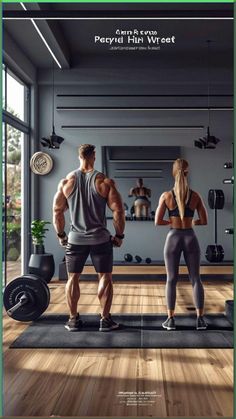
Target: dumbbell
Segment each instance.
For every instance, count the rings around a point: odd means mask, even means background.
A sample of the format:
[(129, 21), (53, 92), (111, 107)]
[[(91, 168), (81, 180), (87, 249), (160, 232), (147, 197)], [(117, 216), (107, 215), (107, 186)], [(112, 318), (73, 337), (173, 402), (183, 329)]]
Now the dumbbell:
[(50, 292), (46, 282), (42, 279), (34, 275), (28, 274), (16, 278), (9, 283), (6, 287), (4, 291), (3, 300), (4, 306), (8, 315), (15, 320), (20, 321), (26, 322), (35, 320), (40, 317), (47, 308), (49, 304), (50, 300)]
[(142, 258), (140, 256), (136, 255), (135, 258), (135, 259), (137, 263), (141, 263), (142, 262)]
[(127, 262), (132, 262), (133, 258), (134, 257), (130, 254), (125, 254), (124, 256), (124, 260)]

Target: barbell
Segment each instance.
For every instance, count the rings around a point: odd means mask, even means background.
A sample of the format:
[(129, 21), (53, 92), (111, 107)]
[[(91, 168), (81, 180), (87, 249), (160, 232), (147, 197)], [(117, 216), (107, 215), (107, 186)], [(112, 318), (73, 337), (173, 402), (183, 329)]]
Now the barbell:
[(33, 321), (40, 317), (48, 307), (50, 300), (50, 292), (46, 282), (42, 279), (34, 275), (28, 274), (16, 278), (9, 283), (6, 287), (4, 292), (3, 299), (4, 306), (8, 315), (15, 320), (25, 322)]

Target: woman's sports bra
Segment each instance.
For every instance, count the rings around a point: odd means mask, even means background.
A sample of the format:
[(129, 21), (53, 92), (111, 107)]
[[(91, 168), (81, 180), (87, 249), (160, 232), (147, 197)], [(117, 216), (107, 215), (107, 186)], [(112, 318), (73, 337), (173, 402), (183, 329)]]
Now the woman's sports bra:
[[(186, 217), (193, 218), (194, 214), (194, 210), (192, 210), (189, 206), (189, 202), (190, 204), (192, 194), (192, 190), (190, 190), (189, 198), (185, 206), (184, 217)], [(177, 206), (173, 209), (172, 210), (167, 207), (169, 215), (169, 217), (178, 217), (180, 216), (175, 194), (173, 190), (172, 191), (173, 197), (175, 201), (176, 205)]]

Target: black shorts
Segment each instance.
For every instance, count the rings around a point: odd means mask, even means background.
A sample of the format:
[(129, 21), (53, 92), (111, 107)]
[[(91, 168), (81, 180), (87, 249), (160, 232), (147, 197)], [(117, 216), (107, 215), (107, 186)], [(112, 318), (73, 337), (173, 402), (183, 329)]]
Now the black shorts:
[(84, 267), (86, 261), (89, 255), (91, 256), (91, 260), (97, 273), (111, 273), (113, 266), (113, 245), (111, 241), (110, 241), (95, 245), (76, 245), (68, 243), (66, 247), (66, 251), (65, 256), (67, 271), (70, 273), (81, 273)]

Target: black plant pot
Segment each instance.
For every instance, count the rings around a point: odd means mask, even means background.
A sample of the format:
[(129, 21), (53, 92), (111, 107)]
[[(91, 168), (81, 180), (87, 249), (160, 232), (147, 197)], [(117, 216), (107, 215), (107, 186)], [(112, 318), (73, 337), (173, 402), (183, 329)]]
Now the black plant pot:
[(33, 247), (33, 254), (45, 254), (45, 250), (44, 245), (40, 244), (34, 244)]
[(55, 264), (53, 255), (48, 253), (44, 253), (44, 246), (42, 245), (34, 245), (34, 252), (30, 257), (28, 269), (29, 269), (29, 273), (37, 276), (43, 279), (48, 283), (52, 278), (54, 274), (55, 270)]

